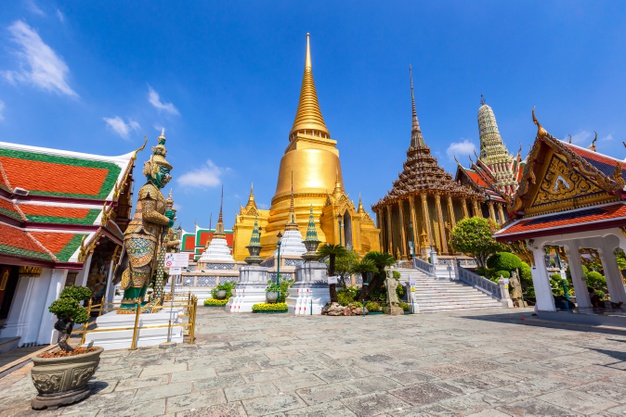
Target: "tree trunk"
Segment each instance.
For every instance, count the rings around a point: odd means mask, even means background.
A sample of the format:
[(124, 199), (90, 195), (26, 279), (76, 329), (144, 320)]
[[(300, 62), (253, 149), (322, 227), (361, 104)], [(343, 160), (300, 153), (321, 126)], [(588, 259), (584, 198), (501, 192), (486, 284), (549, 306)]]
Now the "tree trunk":
[(363, 286), (359, 295), (359, 301), (362, 302), (366, 300), (370, 292), (371, 292), (382, 287), (386, 278), (385, 270), (381, 272), (375, 274), (373, 279), (367, 286)]
[[(330, 300), (331, 303), (336, 303), (338, 302), (338, 298), (336, 288), (336, 284), (330, 284), (329, 286)], [(329, 261), (329, 276), (334, 276), (335, 274), (335, 255), (331, 253)]]

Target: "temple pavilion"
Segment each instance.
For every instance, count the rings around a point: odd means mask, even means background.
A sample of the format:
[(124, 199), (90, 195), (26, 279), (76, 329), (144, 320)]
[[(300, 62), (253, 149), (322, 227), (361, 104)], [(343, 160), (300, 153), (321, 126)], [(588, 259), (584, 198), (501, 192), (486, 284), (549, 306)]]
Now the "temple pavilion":
[[(407, 151), (407, 159), (403, 166), (403, 170), (389, 192), (372, 207), (377, 217), (377, 223), (381, 230), (381, 246), (383, 250), (405, 261), (412, 253), (425, 259), (429, 256), (431, 248), (441, 255), (452, 255), (453, 251), (448, 244), (449, 234), (458, 220), (472, 216), (483, 216), (484, 195), (465, 185), (461, 185), (439, 166), (437, 160), (432, 154), (423, 137), (416, 111), (412, 75), (410, 81), (412, 108), (412, 125), (410, 145)], [(411, 250), (413, 244), (415, 249)]]
[(112, 301), (114, 289), (112, 272), (123, 242), (123, 232), (130, 221), (132, 201), (132, 174), (137, 151), (119, 156), (105, 156), (0, 142), (0, 340), (15, 341), (17, 345), (44, 344), (53, 343), (55, 317), (46, 308), (57, 299), (62, 289), (69, 285), (88, 286), (92, 291), (94, 297)]
[(626, 250), (626, 171), (623, 166), (624, 161), (596, 152), (594, 143), (589, 149), (558, 140), (546, 131), (536, 119), (533, 110), (533, 118), (538, 128), (537, 136), (527, 159), (528, 163), (518, 190), (509, 208), (509, 216), (513, 220), (494, 235), (497, 240), (511, 245), (533, 265), (532, 272), (537, 307), (540, 312), (548, 312), (556, 310), (545, 259), (545, 247), (558, 247), (564, 249), (571, 274), (579, 311), (590, 310), (592, 305), (581, 263), (581, 253), (593, 251), (599, 255), (607, 282), (610, 302), (626, 304), (626, 294), (623, 277), (616, 262), (616, 249)]
[(309, 34), (307, 35), (304, 71), (299, 102), (293, 126), (288, 136), (289, 142), (280, 163), (276, 190), (269, 210), (261, 210), (257, 208), (252, 189), (247, 205), (241, 208), (234, 225), (234, 246), (233, 255), (236, 261), (243, 261), (249, 254), (246, 248), (250, 241), (255, 219), (262, 230), (261, 239), (262, 248), (260, 256), (265, 259), (276, 251), (279, 233), (284, 234), (287, 223), (291, 221), (290, 211), (293, 188), (293, 202), (294, 220), (302, 236), (306, 234), (311, 206), (318, 237), (321, 243), (340, 244), (361, 254), (380, 249), (379, 242), (379, 230), (361, 204), (357, 206), (351, 201), (345, 191), (336, 139), (332, 139), (321, 112), (313, 78)]
[(470, 157), (471, 165), (467, 168), (458, 163), (455, 180), (483, 195), (486, 204), (482, 205), (483, 211), (482, 215), (501, 225), (509, 219), (505, 214), (507, 205), (514, 196), (521, 178), (525, 164), (519, 150), (515, 157), (510, 154), (501, 137), (493, 110), (487, 105), (483, 96), (481, 96), (481, 105), (478, 111), (478, 120), (480, 144), (480, 155), (476, 155), (476, 162)]

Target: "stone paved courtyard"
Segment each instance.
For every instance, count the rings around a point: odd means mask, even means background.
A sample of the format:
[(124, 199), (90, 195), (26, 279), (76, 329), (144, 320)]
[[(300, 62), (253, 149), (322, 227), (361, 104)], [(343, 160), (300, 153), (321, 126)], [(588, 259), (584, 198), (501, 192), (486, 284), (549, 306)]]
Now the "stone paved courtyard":
[(7, 416), (305, 416), (454, 416), (469, 415), (492, 416), (523, 415), (626, 415), (626, 333), (611, 334), (582, 329), (559, 329), (524, 325), (520, 318), (530, 317), (530, 312), (503, 310), (426, 315), (347, 317), (297, 317), (285, 315), (227, 314), (221, 310), (200, 307), (197, 344), (163, 350), (158, 347), (104, 352), (100, 367), (91, 383), (93, 395), (81, 403), (53, 410), (35, 412), (30, 409), (30, 399), (36, 394), (26, 367), (0, 380), (0, 416)]

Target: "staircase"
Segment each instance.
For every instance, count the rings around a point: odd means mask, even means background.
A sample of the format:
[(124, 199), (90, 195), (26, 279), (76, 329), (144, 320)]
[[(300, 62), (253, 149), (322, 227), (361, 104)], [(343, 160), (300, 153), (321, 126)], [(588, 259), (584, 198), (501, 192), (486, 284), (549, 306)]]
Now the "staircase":
[(404, 269), (399, 271), (403, 280), (412, 280), (416, 281), (414, 297), (421, 313), (430, 313), (448, 311), (502, 308), (502, 303), (498, 300), (471, 286), (455, 280), (433, 278), (418, 270), (414, 269)]

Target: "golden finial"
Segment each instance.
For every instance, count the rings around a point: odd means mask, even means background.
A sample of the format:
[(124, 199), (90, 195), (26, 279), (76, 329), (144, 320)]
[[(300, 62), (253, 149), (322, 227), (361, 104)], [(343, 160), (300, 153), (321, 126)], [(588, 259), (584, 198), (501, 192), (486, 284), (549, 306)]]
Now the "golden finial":
[(285, 230), (297, 230), (298, 226), (295, 219), (295, 205), (294, 200), (295, 200), (294, 196), (293, 177), (293, 170), (291, 173), (291, 192), (290, 207), (288, 217), (288, 221), (285, 226)]
[(131, 158), (133, 161), (136, 160), (138, 152), (143, 151), (148, 141), (148, 138), (145, 134), (144, 136), (144, 142), (141, 147), (135, 150)]
[(568, 134), (569, 138), (568, 143), (571, 144), (572, 142), (572, 135), (570, 134)]
[(224, 188), (222, 184), (221, 196), (220, 205), (220, 210), (217, 223), (216, 226), (216, 230), (214, 234), (214, 237), (224, 238), (225, 237), (223, 220), (222, 212), (223, 214), (223, 190)]
[(547, 135), (547, 131), (543, 128), (537, 119), (535, 113), (535, 106), (533, 106), (532, 113), (533, 122), (536, 124), (538, 128), (537, 137), (541, 137)]
[(312, 63), (310, 49), (310, 35), (308, 32), (306, 35), (306, 50), (305, 65), (305, 69), (312, 69)]
[(410, 148), (424, 147), (425, 144), (417, 116), (416, 109), (414, 94), (414, 90), (412, 72), (412, 67), (413, 66), (409, 65), (410, 80), (410, 84), (412, 107), (412, 126)]
[(589, 145), (589, 149), (594, 150), (592, 151), (597, 152), (596, 146), (595, 144), (598, 138), (598, 135), (596, 131), (594, 131), (595, 135), (595, 136), (590, 146)]
[(483, 94), (481, 94), (481, 105), (485, 105), (486, 103), (485, 99)]

